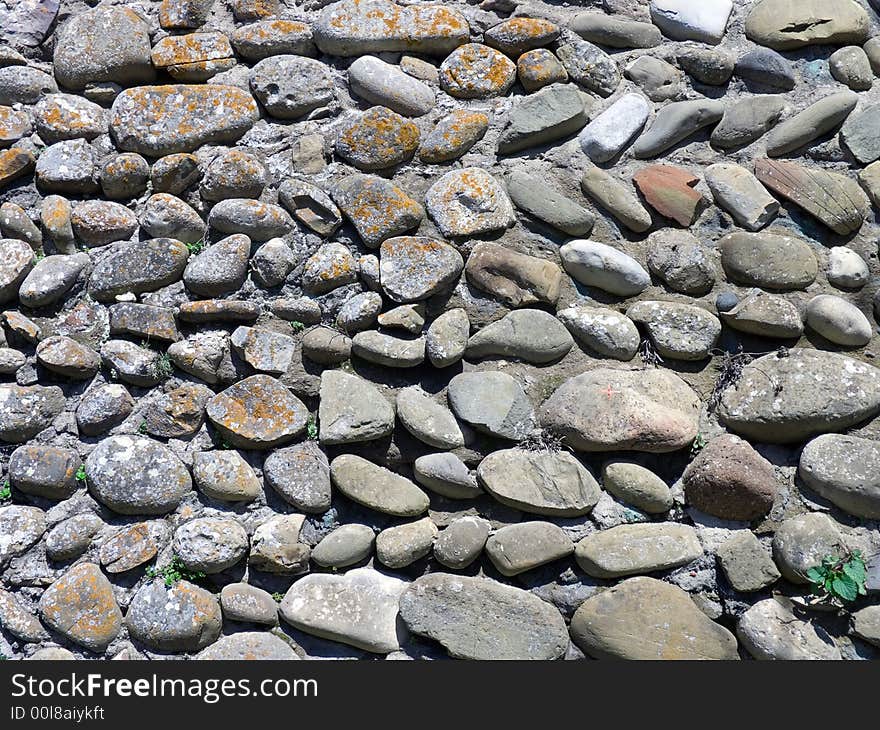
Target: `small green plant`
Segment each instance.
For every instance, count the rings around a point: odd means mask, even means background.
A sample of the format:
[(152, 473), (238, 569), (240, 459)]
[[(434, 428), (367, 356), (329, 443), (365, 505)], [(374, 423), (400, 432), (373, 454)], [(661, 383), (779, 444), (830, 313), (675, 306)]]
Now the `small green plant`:
[(284, 593), (279, 592), (275, 592), (271, 594), (273, 599), (277, 602), (280, 603), (284, 598)]
[(34, 257), (36, 261), (40, 261), (44, 259), (46, 255), (42, 248), (35, 252)]
[(317, 440), (318, 438), (319, 430), (317, 424), (313, 415), (309, 415), (306, 426), (306, 435), (309, 440)]
[(166, 380), (172, 376), (174, 371), (172, 361), (167, 353), (161, 353), (154, 362), (152, 367), (154, 376), (158, 379)]
[(295, 335), (301, 332), (305, 329), (305, 325), (302, 321), (294, 320), (289, 323), (292, 331)]
[(76, 481), (84, 486), (87, 484), (87, 477), (85, 467), (82, 463), (75, 473), (75, 477)]
[(141, 420), (138, 427), (138, 432), (141, 434), (146, 434), (147, 432), (147, 423), (146, 419), (141, 419)]
[(696, 457), (705, 447), (707, 443), (705, 436), (701, 433), (698, 432), (692, 443), (690, 451), (690, 458), (692, 459)]
[(166, 587), (170, 588), (176, 583), (181, 580), (193, 582), (206, 578), (206, 574), (201, 571), (195, 571), (188, 569), (179, 556), (173, 555), (168, 565), (161, 568), (157, 568), (152, 566), (147, 568), (145, 573), (148, 578), (163, 578)]
[(0, 488), (0, 502), (8, 501), (11, 497), (11, 487), (10, 483), (7, 479)]
[(856, 550), (851, 551), (844, 548), (840, 554), (825, 556), (820, 565), (812, 567), (807, 571), (806, 576), (812, 585), (813, 593), (823, 598), (836, 599), (840, 604), (855, 601), (858, 596), (866, 594), (866, 584), (867, 573), (865, 561), (860, 551)]
[(190, 242), (185, 244), (188, 250), (191, 255), (195, 255), (199, 253), (206, 248), (206, 243), (204, 239), (199, 240), (194, 242)]

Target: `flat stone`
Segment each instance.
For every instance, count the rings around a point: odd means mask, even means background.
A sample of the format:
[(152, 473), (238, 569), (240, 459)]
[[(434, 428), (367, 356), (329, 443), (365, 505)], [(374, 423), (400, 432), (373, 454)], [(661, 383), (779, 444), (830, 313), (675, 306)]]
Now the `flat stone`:
[(89, 278), (88, 289), (90, 294), (100, 302), (112, 301), (118, 295), (130, 292), (137, 294), (154, 291), (177, 281), (181, 278), (190, 254), (184, 244), (174, 239), (159, 238), (122, 244), (96, 263)]
[(880, 105), (875, 104), (862, 107), (849, 115), (843, 125), (840, 132), (840, 138), (846, 147), (861, 164), (869, 164), (880, 159), (880, 135), (872, 122), (880, 111)]
[(489, 117), (483, 112), (456, 109), (439, 120), (434, 128), (423, 138), (419, 151), (419, 157), (422, 162), (429, 164), (440, 164), (460, 158), (482, 139), (489, 127)]
[(216, 32), (200, 32), (177, 36), (167, 36), (154, 45), (151, 52), (152, 63), (156, 69), (166, 72), (177, 80), (185, 82), (204, 82), (217, 74), (231, 69), (236, 63), (232, 47), (227, 36)]
[(238, 27), (230, 34), (230, 41), (237, 54), (250, 61), (259, 61), (271, 56), (286, 55), (315, 56), (317, 52), (313, 40), (311, 27), (306, 23), (281, 18), (277, 19), (262, 20)]
[(313, 24), (314, 41), (321, 52), (329, 55), (352, 56), (389, 51), (402, 51), (444, 56), (469, 39), (470, 30), (466, 19), (455, 9), (441, 5), (417, 6), (401, 6), (387, 0), (369, 0), (365, 3), (354, 0), (344, 0), (325, 6)]
[(660, 110), (648, 130), (642, 134), (633, 146), (633, 152), (636, 158), (654, 157), (687, 138), (704, 127), (713, 124), (722, 118), (725, 108), (722, 102), (714, 100), (693, 100), (669, 103)]
[(524, 522), (503, 527), (488, 539), (485, 548), (486, 553), (498, 571), (503, 575), (511, 577), (571, 555), (574, 550), (574, 544), (561, 528), (549, 522)]
[(592, 213), (571, 199), (559, 193), (553, 188), (536, 181), (534, 175), (522, 170), (514, 170), (507, 178), (507, 191), (512, 201), (517, 208), (533, 216), (557, 230), (572, 236), (584, 236), (589, 234), (593, 227), (595, 219)]
[(250, 502), (262, 494), (262, 487), (253, 470), (240, 454), (234, 449), (208, 452), (197, 452), (193, 454), (192, 476), (197, 489), (209, 498), (232, 502)]
[(874, 76), (868, 57), (864, 50), (858, 46), (848, 46), (835, 51), (829, 58), (829, 68), (832, 75), (837, 81), (844, 84), (854, 91), (866, 91), (872, 87)]
[(429, 188), (426, 194), (426, 209), (444, 236), (451, 237), (474, 236), (504, 229), (513, 225), (516, 219), (511, 201), (501, 183), (481, 168), (471, 167), (446, 173)]
[(559, 250), (565, 271), (577, 281), (584, 285), (598, 288), (620, 297), (635, 296), (650, 285), (650, 277), (647, 271), (633, 258), (612, 246), (594, 241), (582, 240), (573, 240), (563, 245)]
[(264, 449), (275, 447), (293, 439), (305, 431), (308, 412), (304, 404), (279, 381), (268, 375), (253, 375), (227, 388), (209, 401), (206, 410), (207, 416), (223, 437), (232, 444), (241, 448)]
[(719, 313), (721, 320), (735, 330), (760, 336), (778, 338), (797, 338), (802, 334), (804, 328), (798, 308), (793, 304), (780, 296), (766, 293), (759, 290), (753, 290), (728, 311)]
[(327, 445), (351, 443), (374, 440), (386, 436), (393, 430), (395, 413), (392, 406), (373, 385), (357, 376), (336, 370), (327, 370), (322, 375), (319, 415), (320, 442)]
[[(55, 143), (44, 150), (37, 160), (36, 165), (29, 165), (30, 169), (35, 170), (37, 186), (43, 191), (77, 195), (83, 195), (97, 192), (99, 187), (96, 160), (97, 155), (95, 150), (85, 139), (74, 139)], [(9, 160), (10, 164), (17, 165), (18, 160)], [(15, 172), (11, 169), (10, 174)]]
[(436, 573), (421, 577), (410, 583), (400, 598), (400, 615), (411, 632), (438, 641), (453, 658), (484, 660), (559, 659), (566, 651), (569, 641), (562, 617), (552, 606), (526, 591), (488, 579)]
[(387, 63), (373, 56), (363, 56), (355, 61), (348, 69), (349, 86), (356, 95), (370, 103), (386, 107), (402, 115), (415, 117), (427, 114), (435, 105), (434, 93), (429, 86), (408, 75), (398, 67)]
[(394, 368), (410, 368), (419, 366), (425, 359), (425, 339), (421, 337), (413, 339), (406, 339), (371, 330), (357, 333), (352, 339), (352, 353), (363, 359), (378, 365)]
[(511, 307), (527, 306), (541, 303), (555, 304), (559, 297), (562, 283), (562, 271), (558, 265), (551, 261), (513, 251), (504, 246), (483, 240), (473, 248), (465, 266), (465, 273), (469, 283), (479, 289), (484, 290)]
[(53, 336), (42, 340), (35, 349), (38, 362), (48, 370), (74, 380), (86, 380), (92, 378), (97, 372), (101, 364), (101, 358), (99, 354), (90, 348), (68, 337), (62, 336)]
[(278, 624), (278, 610), (277, 603), (268, 592), (246, 583), (232, 583), (224, 586), (220, 594), (221, 609), (225, 619), (274, 626)]
[(694, 47), (696, 48), (686, 48), (678, 52), (676, 58), (678, 64), (687, 74), (700, 83), (715, 86), (724, 85), (729, 81), (734, 71), (737, 58), (731, 51)]
[(90, 140), (108, 132), (108, 125), (105, 112), (100, 106), (75, 95), (58, 93), (44, 96), (34, 108), (34, 123), (37, 131), (46, 143), (51, 144), (64, 140), (79, 138)]
[(214, 394), (209, 388), (199, 383), (185, 383), (179, 387), (163, 393), (159, 393), (147, 403), (142, 412), (145, 424), (142, 429), (148, 434), (160, 438), (183, 438), (195, 435), (201, 428), (204, 422), (205, 406)]
[(37, 507), (16, 505), (0, 506), (0, 529), (5, 538), (0, 543), (0, 567), (5, 567), (12, 558), (29, 550), (43, 535), (46, 531), (47, 526), (45, 513)]
[(222, 233), (231, 234), (243, 234), (257, 241), (265, 241), (286, 235), (295, 227), (295, 223), (285, 209), (278, 205), (245, 198), (234, 198), (221, 201), (212, 208), (208, 218), (208, 223), (211, 228)]
[(6, 150), (0, 150), (0, 187), (5, 187), (11, 182), (33, 172), (36, 165), (36, 159), (34, 155), (30, 150), (14, 148)]
[(635, 325), (628, 317), (609, 308), (578, 306), (558, 311), (556, 316), (569, 330), (579, 345), (601, 356), (629, 362), (635, 355), (640, 342), (640, 335)]
[(845, 347), (860, 347), (866, 345), (871, 341), (875, 328), (864, 314), (853, 304), (841, 297), (833, 295), (819, 295), (809, 301), (804, 312), (804, 321), (806, 325), (829, 341)]
[(471, 473), (467, 466), (454, 453), (439, 453), (427, 454), (417, 458), (413, 465), (414, 478), (418, 483), (431, 491), (451, 499), (469, 499), (477, 497), (483, 494), (477, 482), (475, 475)]
[(849, 90), (824, 97), (776, 126), (768, 135), (766, 141), (767, 155), (771, 157), (783, 156), (800, 148), (838, 127), (850, 114), (857, 104), (858, 97)]
[(207, 383), (214, 384), (218, 383), (220, 379), (220, 370), (223, 364), (224, 358), (228, 357), (229, 349), (227, 338), (211, 333), (203, 333), (172, 344), (167, 351), (170, 360), (181, 370)]
[(602, 484), (605, 490), (624, 502), (650, 514), (660, 514), (668, 512), (674, 503), (671, 490), (661, 478), (645, 467), (634, 462), (619, 460), (604, 463), (602, 470)]
[(709, 166), (705, 171), (706, 182), (712, 193), (716, 203), (730, 214), (738, 225), (752, 232), (762, 229), (775, 219), (779, 211), (780, 205), (767, 191), (748, 169), (729, 163), (719, 163)]
[(515, 64), (501, 52), (480, 43), (467, 43), (458, 47), (449, 54), (440, 66), (439, 75), (441, 88), (452, 97), (460, 99), (484, 99), (505, 95), (516, 79), (516, 69)]
[(647, 231), (652, 225), (651, 215), (642, 205), (630, 186), (626, 186), (617, 179), (604, 170), (589, 163), (581, 181), (581, 186), (585, 195), (591, 198), (614, 217), (620, 224), (633, 231), (639, 233)]
[(328, 195), (324, 191), (308, 182), (294, 178), (289, 178), (280, 185), (278, 191), (278, 200), (298, 221), (323, 237), (331, 237), (342, 224), (341, 212)]
[(411, 198), (400, 188), (380, 177), (369, 175), (348, 175), (331, 190), (331, 196), (347, 218), (351, 221), (365, 245), (369, 248), (375, 248), (388, 238), (401, 235), (419, 226), (424, 216), (424, 210), (420, 204)]
[(283, 374), (289, 370), (297, 351), (297, 342), (293, 337), (266, 329), (246, 327), (242, 326), (235, 329), (230, 338), (230, 344), (237, 354), (255, 370), (275, 375)]
[(465, 309), (456, 308), (445, 312), (436, 318), (430, 325), (426, 334), (426, 354), (431, 364), (437, 368), (445, 368), (459, 361), (463, 356), (466, 347), (470, 329), (470, 323)]
[(413, 157), (420, 141), (419, 129), (413, 122), (385, 107), (375, 106), (355, 117), (344, 122), (340, 128), (335, 147), (336, 151), (343, 159), (359, 169), (367, 172), (381, 170), (407, 162)]
[(155, 557), (158, 551), (158, 546), (151, 532), (149, 523), (142, 522), (122, 528), (101, 546), (100, 559), (101, 564), (108, 573), (117, 574), (126, 572), (142, 565)]
[(648, 119), (651, 109), (650, 103), (640, 94), (630, 93), (622, 96), (585, 126), (577, 138), (584, 153), (595, 163), (602, 163), (610, 161), (627, 148), (642, 130)]
[(377, 558), (380, 563), (391, 569), (400, 569), (408, 566), (423, 558), (431, 552), (434, 540), (438, 534), (437, 527), (430, 518), (426, 517), (421, 520), (387, 528), (381, 531), (376, 537), (375, 545)]
[(109, 307), (110, 315), (110, 331), (112, 335), (125, 334), (150, 340), (158, 340), (168, 342), (179, 340), (181, 336), (178, 330), (173, 310), (169, 308), (131, 302), (120, 302)]
[(734, 590), (746, 593), (758, 592), (779, 580), (780, 574), (769, 553), (754, 534), (749, 530), (738, 530), (717, 548), (718, 559), (724, 573)]
[(746, 437), (769, 443), (794, 443), (819, 434), (842, 430), (877, 414), (880, 409), (880, 372), (872, 366), (837, 353), (800, 349), (789, 351), (784, 358), (774, 353), (760, 357), (745, 367), (738, 383), (725, 391), (718, 411), (721, 421), (730, 429)]
[(497, 148), (498, 154), (509, 154), (533, 147), (544, 145), (569, 136), (579, 131), (587, 122), (587, 113), (581, 93), (574, 84), (554, 84), (522, 98), (511, 107), (499, 137)]
[(32, 614), (13, 593), (0, 589), (0, 623), (5, 631), (21, 641), (27, 643), (40, 643), (50, 640), (50, 636), (37, 617)]
[(674, 523), (622, 525), (591, 534), (579, 541), (576, 546), (575, 559), (582, 570), (592, 577), (601, 578), (616, 578), (664, 570), (685, 565), (701, 557), (704, 551), (693, 527)]
[(738, 284), (782, 291), (804, 289), (814, 281), (818, 272), (818, 263), (812, 249), (805, 241), (791, 236), (768, 232), (756, 233), (735, 232), (724, 237), (717, 243), (721, 256), (721, 264), (729, 280)]
[(449, 384), (447, 394), (450, 406), (457, 417), (475, 427), (478, 431), (502, 438), (517, 441), (525, 437), (535, 426), (535, 418), (532, 406), (518, 382), (508, 374), (498, 371), (463, 372), (453, 377)]
[(798, 470), (798, 475), (807, 487), (850, 514), (867, 519), (876, 519), (880, 512), (880, 484), (876, 477), (876, 465), (880, 459), (880, 449), (875, 441), (848, 435), (827, 434), (818, 437), (809, 442), (801, 453)]
[(260, 661), (299, 660), (300, 658), (293, 647), (288, 642), (269, 632), (241, 632), (222, 637), (213, 644), (202, 650), (194, 659), (202, 661)]
[(143, 18), (130, 8), (105, 6), (72, 14), (57, 32), (53, 62), (56, 77), (61, 86), (78, 91), (85, 89), (90, 83), (111, 81), (124, 85), (135, 85), (152, 81), (155, 73), (150, 61), (150, 49), (149, 26)]
[(877, 606), (868, 606), (853, 613), (851, 621), (852, 634), (875, 646), (880, 646), (880, 613)]
[(402, 424), (414, 437), (431, 446), (441, 449), (454, 449), (464, 446), (465, 439), (461, 429), (451, 412), (426, 394), (416, 385), (399, 390), (396, 401), (397, 416)]
[(469, 339), (465, 356), (471, 359), (490, 357), (502, 357), (515, 358), (538, 364), (550, 362), (560, 359), (572, 348), (573, 340), (568, 331), (555, 317), (541, 310), (529, 309), (522, 309), (508, 313), (501, 319), (487, 325)]
[(274, 451), (268, 456), (263, 465), (263, 480), (271, 487), (287, 502), (303, 512), (321, 514), (330, 508), (331, 500), (331, 487), (329, 463), (326, 456), (312, 440), (304, 443)]
[(47, 532), (45, 541), (46, 555), (51, 561), (69, 561), (77, 559), (89, 549), (95, 536), (105, 527), (105, 523), (96, 515), (90, 512), (84, 512), (68, 518), (60, 522)]
[(144, 232), (151, 237), (172, 238), (185, 242), (194, 243), (204, 238), (206, 226), (200, 215), (190, 206), (180, 199), (173, 195), (159, 192), (153, 195), (148, 199), (140, 217), (140, 225)]
[(693, 40), (711, 44), (719, 44), (724, 36), (728, 20), (733, 8), (733, 0), (711, 0), (696, 6), (686, 0), (651, 0), (650, 7), (651, 18), (654, 24), (659, 27), (665, 36), (674, 40)]
[(351, 338), (341, 333), (337, 329), (320, 326), (309, 329), (301, 340), (303, 356), (317, 363), (332, 365), (344, 362), (350, 358), (351, 352)]
[(442, 566), (455, 570), (460, 570), (466, 568), (475, 561), (484, 548), (490, 532), (490, 523), (484, 519), (472, 516), (466, 516), (454, 520), (447, 528), (442, 531), (434, 544), (433, 551), (434, 557)]
[(689, 595), (676, 586), (648, 577), (633, 577), (583, 602), (573, 616), (570, 629), (573, 642), (590, 656), (599, 659), (655, 660), (660, 659), (697, 659), (734, 660), (738, 658), (736, 639), (730, 632), (712, 621), (698, 608)]
[(319, 295), (332, 291), (337, 288), (354, 282), (357, 278), (357, 263), (349, 249), (339, 243), (331, 242), (324, 244), (304, 262), (302, 276), (303, 288), (310, 293)]
[(282, 514), (273, 516), (259, 525), (252, 535), (250, 554), (248, 560), (250, 569), (277, 575), (297, 575), (308, 571), (310, 548), (299, 539), (305, 516), (301, 514)]
[(582, 86), (589, 91), (597, 94), (602, 97), (609, 97), (618, 87), (622, 77), (614, 59), (603, 51), (597, 46), (585, 40), (575, 39), (560, 45), (556, 50), (556, 54), (572, 81)]
[(737, 635), (746, 650), (755, 658), (761, 660), (842, 660), (840, 652), (825, 632), (820, 635), (812, 624), (797, 617), (793, 610), (793, 603), (783, 598), (769, 598), (756, 603), (740, 616), (736, 630)]
[(745, 80), (748, 84), (764, 88), (768, 87), (782, 91), (789, 91), (795, 88), (796, 84), (795, 74), (791, 64), (784, 56), (768, 48), (758, 48), (745, 53), (736, 61), (735, 72), (738, 77)]
[(625, 77), (637, 84), (648, 98), (656, 102), (662, 102), (680, 98), (682, 94), (682, 74), (675, 66), (661, 59), (648, 55), (643, 55), (635, 59), (626, 65), (624, 72)]
[[(56, 19), (59, 10), (60, 0), (25, 0), (9, 8), (9, 13), (0, 26), (0, 34), (7, 40), (18, 46), (24, 46), (35, 47), (44, 41), (52, 25)], [(23, 64), (25, 59), (10, 48), (6, 48), (6, 55), (10, 60), (18, 56)]]
[(65, 409), (65, 396), (58, 386), (25, 386), (0, 384), (0, 441), (19, 443), (27, 441), (49, 426), (56, 417)]
[(398, 601), (407, 584), (402, 580), (368, 568), (357, 568), (342, 575), (318, 574), (306, 576), (292, 585), (279, 607), (282, 618), (297, 629), (316, 636), (350, 645), (369, 652), (383, 654), (398, 650), (408, 634), (398, 616)]
[(650, 23), (636, 21), (596, 11), (588, 11), (576, 14), (569, 24), (569, 28), (587, 41), (613, 48), (651, 48), (659, 45), (663, 42), (660, 30), (657, 26)]
[(162, 0), (159, 10), (159, 18), (160, 26), (165, 29), (186, 29), (197, 28), (204, 24), (215, 0)]
[(579, 461), (566, 452), (536, 451), (515, 448), (492, 452), (480, 463), (477, 472), (480, 482), (493, 497), (505, 505), (533, 514), (561, 517), (574, 517), (589, 513), (599, 499), (600, 489), (594, 477)]
[(694, 296), (700, 296), (709, 292), (715, 284), (716, 278), (715, 265), (710, 254), (710, 249), (702, 245), (697, 238), (688, 232), (672, 229), (663, 229), (650, 235), (648, 239), (649, 252), (647, 258), (648, 267), (652, 274), (660, 279), (671, 290)]
[[(141, 86), (124, 90), (116, 97), (111, 110), (111, 129), (119, 149), (152, 157), (191, 151), (205, 144), (232, 144), (242, 137), (259, 118), (257, 104), (248, 92), (237, 87), (218, 84), (200, 85)], [(192, 119), (199, 119), (195, 125)]]
[(333, 483), (341, 492), (354, 501), (376, 511), (396, 516), (417, 516), (424, 513), (428, 506), (428, 496), (409, 480), (353, 454), (347, 454), (335, 458), (331, 463), (331, 476)]
[(490, 28), (484, 34), (484, 40), (486, 44), (514, 58), (530, 50), (551, 44), (559, 37), (561, 30), (556, 24), (549, 20), (543, 18), (521, 17), (512, 17)]
[(828, 44), (864, 43), (869, 38), (869, 18), (865, 8), (852, 0), (761, 0), (751, 8), (745, 22), (745, 31), (748, 38), (756, 43), (778, 50), (789, 50), (811, 45)]
[(775, 532), (772, 543), (774, 560), (784, 578), (792, 583), (804, 585), (809, 582), (806, 574), (810, 568), (818, 566), (827, 555), (837, 554), (842, 544), (842, 537), (837, 524), (825, 513), (808, 513), (785, 519)]
[(634, 322), (643, 326), (660, 356), (672, 359), (690, 361), (701, 360), (707, 357), (717, 342), (721, 332), (721, 323), (715, 316), (701, 307), (674, 302), (656, 301), (640, 301), (629, 307), (626, 314)]
[(134, 408), (134, 401), (124, 386), (120, 384), (104, 384), (90, 389), (81, 398), (76, 410), (76, 421), (79, 431), (86, 436), (93, 436), (105, 433), (128, 417)]
[(162, 580), (157, 579), (144, 584), (134, 595), (127, 611), (125, 623), (132, 638), (155, 650), (167, 652), (189, 652), (198, 651), (214, 643), (221, 636), (222, 616), (219, 602), (213, 594), (182, 579), (167, 589)]
[(383, 290), (393, 300), (399, 302), (410, 302), (423, 300), (437, 293), (451, 288), (458, 279), (464, 265), (461, 255), (455, 248), (441, 241), (421, 236), (404, 236), (385, 239), (380, 248), (380, 279)]
[(337, 568), (342, 568), (357, 564), (368, 558), (372, 552), (375, 539), (375, 532), (370, 527), (361, 524), (349, 523), (341, 526), (322, 539), (312, 551), (311, 558), (317, 564), (324, 567)]
[(238, 290), (247, 278), (251, 247), (251, 241), (246, 235), (236, 234), (223, 239), (205, 249), (190, 259), (183, 275), (184, 282), (190, 291), (203, 297), (215, 297)]
[(94, 652), (102, 652), (117, 636), (122, 626), (122, 613), (114, 597), (111, 585), (101, 572), (100, 568), (92, 563), (82, 563), (70, 569), (44, 592), (40, 599), (40, 611), (42, 619), (49, 627), (76, 644)]
[(13, 451), (8, 464), (8, 480), (11, 486), (22, 493), (50, 499), (62, 500), (71, 497), (79, 486), (76, 475), (81, 462), (76, 452), (68, 449), (38, 444), (25, 444)]
[(684, 169), (668, 165), (652, 165), (637, 172), (633, 177), (633, 181), (648, 203), (663, 216), (673, 220), (683, 227), (690, 227), (710, 202), (694, 188), (701, 180)]
[(542, 426), (563, 436), (568, 445), (579, 451), (633, 450), (660, 453), (677, 450), (688, 446), (696, 436), (699, 398), (684, 381), (669, 371), (663, 370), (626, 371), (599, 368), (568, 379), (544, 402), (538, 414)]
[(140, 387), (149, 388), (162, 383), (163, 377), (159, 363), (160, 354), (152, 349), (139, 346), (127, 340), (109, 340), (102, 345), (100, 353), (106, 367), (123, 382)]

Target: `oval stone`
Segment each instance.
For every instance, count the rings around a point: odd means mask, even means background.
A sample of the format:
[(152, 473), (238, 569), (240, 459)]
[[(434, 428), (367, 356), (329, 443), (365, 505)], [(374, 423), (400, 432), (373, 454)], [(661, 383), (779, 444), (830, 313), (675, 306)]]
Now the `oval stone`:
[(806, 486), (850, 514), (868, 519), (880, 519), (880, 442), (849, 435), (827, 434), (818, 437), (808, 443), (801, 454), (797, 473)]

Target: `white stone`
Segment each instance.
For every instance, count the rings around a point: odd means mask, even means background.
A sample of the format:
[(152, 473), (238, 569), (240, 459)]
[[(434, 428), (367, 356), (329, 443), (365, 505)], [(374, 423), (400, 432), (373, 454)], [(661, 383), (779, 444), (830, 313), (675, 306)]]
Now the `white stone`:
[(866, 284), (869, 278), (870, 274), (867, 264), (861, 256), (853, 250), (844, 246), (831, 248), (828, 260), (827, 276), (829, 283), (838, 288), (853, 289), (860, 288)]
[(650, 277), (647, 271), (634, 259), (625, 253), (605, 244), (581, 239), (576, 239), (562, 246), (559, 251), (565, 271), (576, 280), (584, 285), (596, 287), (618, 296), (627, 297), (638, 294), (650, 285)]
[(631, 93), (623, 96), (595, 118), (583, 129), (578, 138), (584, 152), (593, 162), (602, 163), (612, 159), (628, 146), (641, 131), (647, 121), (651, 108), (650, 104), (642, 95)]
[(820, 295), (815, 297), (808, 303), (805, 314), (805, 322), (813, 330), (835, 344), (851, 347), (860, 347), (869, 343), (873, 334), (873, 328), (869, 320), (857, 307), (841, 297), (830, 295)]
[(669, 38), (675, 40), (694, 40), (717, 45), (723, 38), (733, 6), (732, 0), (651, 0), (650, 7), (652, 21)]
[(705, 171), (706, 181), (717, 204), (729, 213), (737, 224), (746, 229), (755, 232), (760, 230), (777, 217), (780, 205), (755, 176), (746, 168), (730, 163), (720, 163), (709, 166)]

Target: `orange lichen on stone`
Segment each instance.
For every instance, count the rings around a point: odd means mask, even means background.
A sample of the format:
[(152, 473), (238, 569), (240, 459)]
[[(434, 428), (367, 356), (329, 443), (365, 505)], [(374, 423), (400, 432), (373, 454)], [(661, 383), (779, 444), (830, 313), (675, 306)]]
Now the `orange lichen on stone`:
[(36, 162), (34, 155), (28, 150), (20, 149), (9, 149), (0, 151), (0, 188), (17, 179), (32, 172), (35, 168)]

